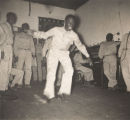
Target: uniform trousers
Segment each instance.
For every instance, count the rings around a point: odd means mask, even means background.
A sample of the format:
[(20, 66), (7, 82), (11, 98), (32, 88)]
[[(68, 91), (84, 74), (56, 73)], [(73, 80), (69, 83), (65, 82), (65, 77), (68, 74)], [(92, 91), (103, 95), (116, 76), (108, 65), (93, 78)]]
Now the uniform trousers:
[(81, 75), (84, 76), (84, 80), (86, 81), (90, 81), (95, 79), (93, 77), (93, 73), (92, 69), (85, 67), (81, 65), (75, 65), (75, 69), (78, 70), (82, 71), (81, 72)]
[(18, 58), (17, 69), (23, 70), (24, 67), (25, 75), (25, 82), (24, 80), (25, 85), (30, 85), (31, 78), (32, 72), (31, 68), (32, 64), (32, 55), (30, 50), (26, 50), (20, 49), (22, 50), (19, 50)]
[(32, 59), (32, 74), (33, 80), (35, 83), (38, 79), (37, 74), (37, 66), (36, 57)]
[(117, 64), (116, 60), (112, 62), (105, 62), (103, 63), (104, 73), (105, 74), (109, 81), (108, 83), (108, 87), (113, 87), (117, 84), (116, 75), (117, 68)]
[(53, 49), (51, 49), (48, 54), (47, 61), (47, 79), (45, 87), (44, 92), (43, 94), (47, 96), (50, 99), (54, 97), (55, 97), (54, 86), (56, 75), (56, 74), (58, 63), (59, 62), (61, 63), (65, 72), (64, 73), (62, 79), (60, 88), (58, 94), (65, 94), (69, 95), (71, 94), (71, 90), (72, 80), (73, 70), (72, 63), (69, 56), (69, 51), (65, 51)]
[(9, 79), (10, 74), (12, 66), (12, 46), (10, 45), (6, 45), (6, 47), (5, 45), (3, 49), (4, 53), (4, 59), (1, 59), (0, 62), (0, 91), (4, 91), (8, 89)]
[(10, 75), (11, 74), (13, 77), (14, 75), (14, 80), (12, 82), (11, 87), (14, 87), (16, 84), (21, 85), (22, 85), (23, 80), (23, 76), (24, 72), (21, 70), (14, 68), (12, 68), (11, 71)]

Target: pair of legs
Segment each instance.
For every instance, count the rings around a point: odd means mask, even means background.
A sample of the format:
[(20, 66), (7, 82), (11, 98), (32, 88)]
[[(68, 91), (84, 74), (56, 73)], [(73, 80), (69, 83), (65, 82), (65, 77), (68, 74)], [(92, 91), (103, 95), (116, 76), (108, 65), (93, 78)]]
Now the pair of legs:
[(14, 78), (12, 82), (11, 87), (14, 87), (16, 84), (21, 85), (22, 85), (23, 76), (24, 72), (21, 70), (14, 68), (12, 68), (11, 71), (10, 75), (11, 74), (13, 77), (14, 75)]
[(3, 48), (4, 54), (4, 58), (0, 60), (0, 91), (4, 91), (8, 90), (9, 78), (12, 66), (12, 46), (11, 45), (7, 45)]
[(73, 69), (71, 61), (69, 55), (69, 51), (52, 50), (51, 51), (50, 49), (49, 54), (47, 60), (47, 79), (45, 87), (44, 92), (43, 94), (47, 96), (50, 100), (51, 99), (55, 97), (54, 85), (56, 76), (57, 67), (59, 62), (61, 63), (65, 72), (64, 73), (62, 78), (61, 85), (59, 90), (58, 95), (65, 94), (70, 95), (71, 93), (71, 87), (72, 81)]
[(74, 69), (81, 71), (81, 75), (83, 76), (85, 81), (89, 81), (94, 80), (93, 76), (93, 72), (92, 69), (85, 67), (81, 65), (77, 67)]
[(25, 75), (25, 85), (30, 85), (31, 78), (32, 72), (31, 68), (32, 64), (32, 56), (31, 51), (27, 50), (20, 50), (19, 53), (18, 58), (17, 69), (22, 70), (23, 70), (24, 67)]
[(36, 82), (43, 82), (41, 81), (46, 80), (46, 66), (44, 65), (43, 67), (42, 62), (42, 55), (41, 54), (37, 56), (37, 59), (33, 59), (32, 63), (33, 61), (32, 66), (32, 72), (33, 74), (32, 73), (33, 79), (33, 81)]
[(107, 78), (108, 78), (109, 82), (108, 83), (108, 87), (115, 87), (113, 86), (117, 85), (116, 75), (117, 65), (116, 61), (112, 61), (114, 62), (105, 62), (103, 63), (104, 73)]

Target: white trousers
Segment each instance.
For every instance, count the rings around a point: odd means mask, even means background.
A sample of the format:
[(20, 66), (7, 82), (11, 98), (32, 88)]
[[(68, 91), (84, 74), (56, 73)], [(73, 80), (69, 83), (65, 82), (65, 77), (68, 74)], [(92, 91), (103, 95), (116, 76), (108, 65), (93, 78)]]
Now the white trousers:
[(1, 59), (0, 62), (0, 90), (4, 91), (8, 89), (9, 79), (10, 74), (12, 66), (12, 46), (11, 45), (7, 45), (3, 48), (4, 54), (4, 59)]
[(113, 87), (117, 84), (116, 75), (117, 65), (116, 61), (112, 61), (114, 62), (111, 62), (107, 63), (109, 62), (104, 62), (103, 65), (104, 69), (104, 73), (108, 79), (109, 80), (108, 85), (108, 87)]
[(13, 77), (14, 75), (14, 78), (12, 82), (11, 87), (14, 87), (16, 85), (14, 84), (22, 85), (23, 77), (24, 72), (21, 70), (14, 68), (12, 68), (11, 71), (10, 75), (11, 74)]
[(32, 72), (31, 68), (32, 64), (32, 56), (31, 51), (27, 50), (20, 50), (19, 53), (18, 58), (17, 69), (23, 70), (24, 67), (25, 73), (25, 85), (30, 85), (31, 78)]
[(59, 64), (57, 73), (56, 78), (57, 80), (56, 85), (59, 86), (61, 85), (61, 82), (64, 71), (63, 66), (60, 64)]
[(130, 52), (128, 53), (127, 53), (125, 58), (122, 62), (121, 60), (121, 65), (123, 77), (127, 87), (127, 91), (130, 92)]
[(71, 93), (71, 87), (72, 81), (73, 69), (71, 61), (69, 55), (69, 51), (64, 51), (54, 50), (50, 50), (49, 53), (47, 60), (47, 78), (46, 85), (44, 91), (44, 96), (45, 94), (48, 98), (52, 99), (51, 98), (55, 97), (54, 86), (56, 75), (56, 74), (58, 63), (59, 62), (61, 63), (65, 72), (64, 72), (61, 83), (61, 87), (60, 87), (58, 95), (59, 94), (65, 94), (70, 95)]

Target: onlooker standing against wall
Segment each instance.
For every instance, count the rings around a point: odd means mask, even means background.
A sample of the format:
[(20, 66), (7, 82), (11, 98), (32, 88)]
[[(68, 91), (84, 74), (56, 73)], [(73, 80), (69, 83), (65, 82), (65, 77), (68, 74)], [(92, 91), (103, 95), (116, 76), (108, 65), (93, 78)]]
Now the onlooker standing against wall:
[(1, 24), (0, 25), (0, 93), (2, 93), (7, 90), (8, 90), (9, 78), (12, 66), (12, 60), (13, 54), (12, 50), (13, 38), (14, 37), (12, 29), (13, 24), (15, 24), (17, 20), (17, 17), (15, 13), (10, 12), (8, 13), (7, 14), (7, 21), (5, 23)]
[[(29, 87), (30, 89), (30, 86), (31, 88), (30, 83), (32, 72), (31, 65), (32, 67), (32, 57), (35, 57), (35, 49), (33, 39), (31, 35), (29, 34), (29, 30), (30, 28), (28, 24), (27, 23), (23, 23), (25, 24), (22, 24), (22, 32), (16, 34), (15, 39), (14, 48), (16, 52), (15, 51), (15, 56), (18, 57), (17, 69), (18, 69), (22, 70), (24, 66), (25, 72), (25, 87)], [(22, 83), (19, 83), (19, 85), (22, 85)], [(25, 63), (25, 67), (24, 65)]]
[(108, 88), (109, 87), (113, 89), (115, 89), (115, 88), (117, 84), (116, 76), (117, 66), (117, 55), (116, 57), (117, 51), (117, 46), (119, 43), (114, 42), (113, 39), (113, 35), (112, 33), (108, 33), (106, 36), (106, 41), (102, 43), (101, 43), (99, 51), (99, 55), (98, 53), (100, 59), (103, 59), (103, 63), (104, 73), (108, 79), (109, 80), (108, 84)]

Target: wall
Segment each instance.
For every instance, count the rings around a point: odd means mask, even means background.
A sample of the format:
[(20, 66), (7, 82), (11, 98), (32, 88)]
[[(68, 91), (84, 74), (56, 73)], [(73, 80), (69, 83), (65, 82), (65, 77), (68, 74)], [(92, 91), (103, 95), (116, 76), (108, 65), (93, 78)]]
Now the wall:
[[(91, 46), (100, 43), (100, 42), (105, 40), (105, 37), (108, 32), (110, 32), (114, 34), (118, 32), (122, 33), (121, 34), (120, 36), (126, 32), (128, 32), (130, 29), (130, 0), (89, 0), (89, 1), (78, 9), (76, 10), (76, 14), (80, 17), (80, 21), (81, 21), (78, 31), (80, 32), (83, 37), (83, 39), (88, 46)], [(117, 38), (116, 35), (115, 37)]]
[[(38, 17), (48, 17), (52, 18), (61, 19), (61, 20), (65, 18), (64, 17), (68, 14), (73, 14), (76, 12), (70, 9), (66, 9), (57, 7), (48, 7), (48, 6), (35, 3), (32, 3), (31, 6), (31, 16), (29, 16), (29, 3), (22, 0), (0, 0), (0, 22), (2, 22), (6, 20), (6, 13), (12, 11), (10, 12), (14, 12), (16, 13), (18, 17), (18, 22), (17, 20), (16, 26), (21, 26), (22, 23), (27, 22), (29, 23), (31, 28), (37, 30), (38, 28)], [(51, 14), (49, 13), (50, 11), (51, 13)]]

